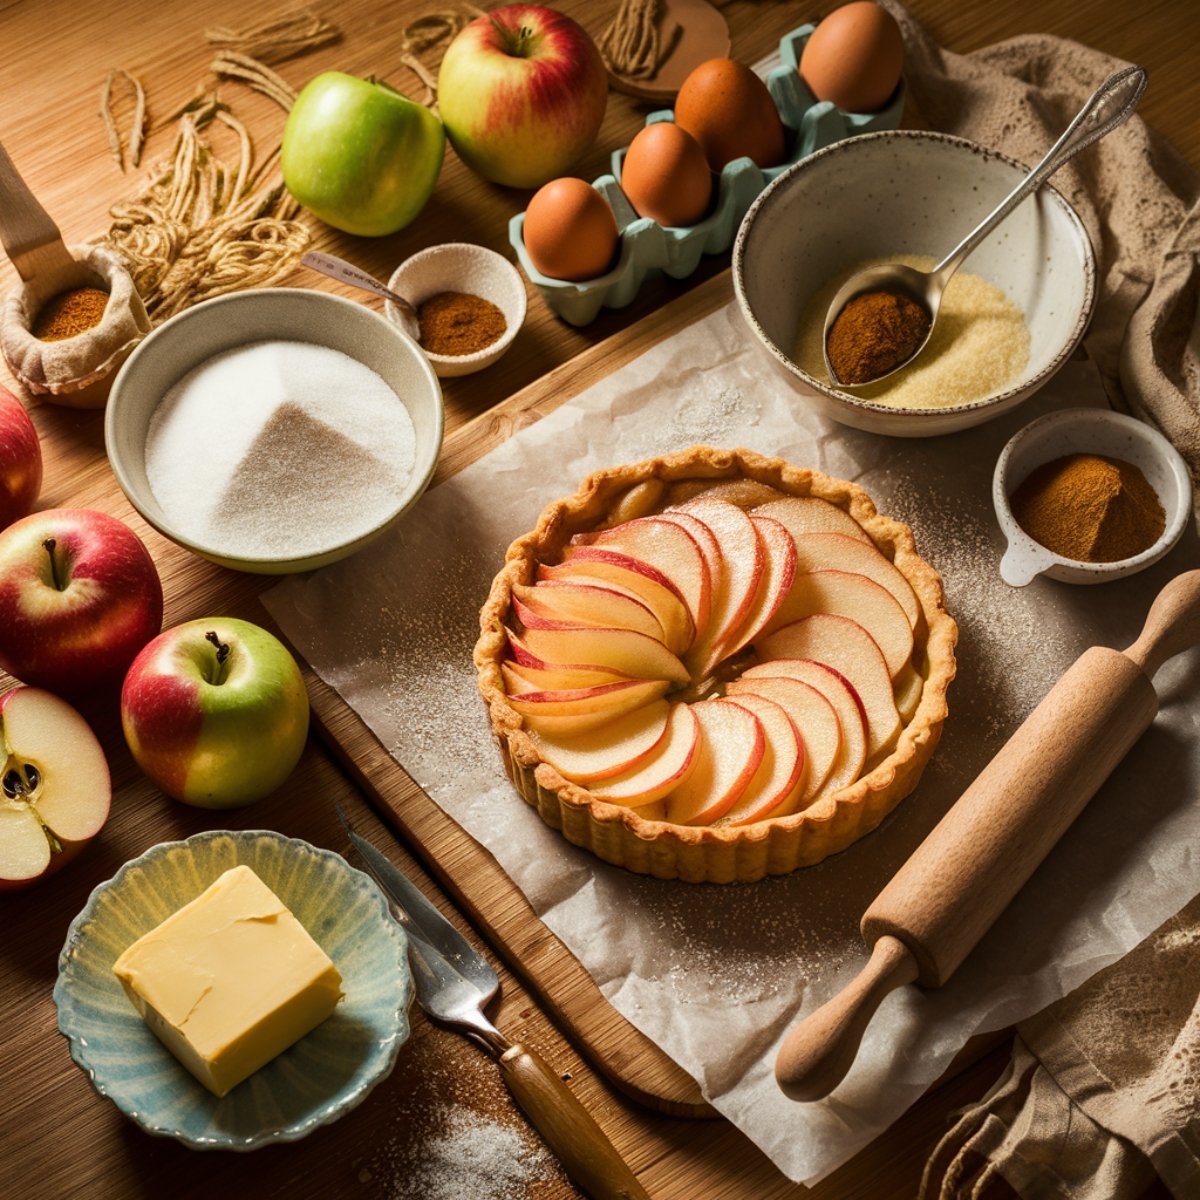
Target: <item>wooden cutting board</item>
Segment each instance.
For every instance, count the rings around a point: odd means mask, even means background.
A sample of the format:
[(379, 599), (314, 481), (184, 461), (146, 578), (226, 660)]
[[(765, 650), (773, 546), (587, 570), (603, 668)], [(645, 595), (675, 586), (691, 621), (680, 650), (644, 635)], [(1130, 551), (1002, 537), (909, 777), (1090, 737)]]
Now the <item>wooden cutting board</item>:
[[(541, 1000), (592, 1064), (623, 1092), (657, 1110), (677, 1116), (704, 1117), (715, 1115), (690, 1077), (610, 1005), (582, 965), (536, 915), (523, 895), (490, 855), (419, 788), (340, 695), (307, 668), (306, 674), (317, 730), (388, 823), (398, 832), (511, 968)], [(731, 279), (728, 269), (638, 323), (627, 332), (594, 347), (446, 437), (433, 487), (474, 462), (522, 427), (532, 423), (655, 344), (732, 299)]]

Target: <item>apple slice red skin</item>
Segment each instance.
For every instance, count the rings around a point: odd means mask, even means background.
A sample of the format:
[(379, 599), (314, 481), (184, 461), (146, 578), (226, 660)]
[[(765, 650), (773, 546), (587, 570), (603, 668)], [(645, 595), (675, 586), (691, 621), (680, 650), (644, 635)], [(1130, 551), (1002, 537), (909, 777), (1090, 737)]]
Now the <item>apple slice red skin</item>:
[[(54, 875), (71, 862), (98, 836), (107, 821), (111, 808), (111, 780), (105, 759), (106, 774), (104, 783), (103, 810), (97, 821), (95, 832), (86, 838), (71, 840), (55, 834), (62, 849), (52, 852), (46, 870), (39, 874), (20, 879), (11, 879), (0, 877), (0, 893), (10, 893), (24, 890)], [(35, 692), (40, 693), (55, 703), (70, 707), (60, 698), (41, 689), (19, 685), (0, 695), (0, 730), (2, 730), (5, 709), (19, 694)], [(3, 741), (0, 739), (0, 763), (3, 759)], [(97, 742), (101, 759), (105, 757)]]
[[(22, 682), (73, 698), (119, 683), (136, 654), (162, 628), (163, 590), (155, 565), (142, 542), (129, 526), (105, 513), (83, 509), (53, 509), (31, 514), (0, 532), (0, 666)], [(53, 539), (59, 586), (52, 579), (47, 539)]]

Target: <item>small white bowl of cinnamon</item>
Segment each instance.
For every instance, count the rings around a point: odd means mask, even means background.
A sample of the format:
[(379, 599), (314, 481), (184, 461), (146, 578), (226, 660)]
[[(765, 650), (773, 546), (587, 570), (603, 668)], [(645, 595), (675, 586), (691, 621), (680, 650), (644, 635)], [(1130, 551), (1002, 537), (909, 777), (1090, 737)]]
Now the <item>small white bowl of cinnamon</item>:
[(1012, 586), (1024, 586), (1040, 575), (1066, 583), (1095, 584), (1129, 576), (1157, 562), (1181, 540), (1191, 512), (1192, 484), (1184, 459), (1163, 435), (1142, 420), (1104, 409), (1077, 408), (1048, 413), (1023, 428), (1008, 442), (998, 459), (993, 478), (993, 506), (1008, 545), (1000, 564), (1000, 576)]
[[(501, 255), (480, 245), (465, 243), (446, 243), (425, 249), (399, 264), (387, 285), (415, 308), (420, 329), (419, 345), (438, 376), (444, 378), (472, 374), (496, 362), (511, 345), (525, 318), (527, 299), (524, 281), (514, 265)], [(392, 322), (400, 324), (402, 319), (393, 301), (385, 301), (385, 311)]]

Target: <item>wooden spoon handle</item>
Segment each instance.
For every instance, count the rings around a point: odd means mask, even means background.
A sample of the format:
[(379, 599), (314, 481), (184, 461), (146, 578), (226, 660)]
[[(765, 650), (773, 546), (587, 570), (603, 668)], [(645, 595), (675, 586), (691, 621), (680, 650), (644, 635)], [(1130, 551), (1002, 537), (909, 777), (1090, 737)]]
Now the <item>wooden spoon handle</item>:
[(802, 1101), (817, 1100), (830, 1093), (845, 1076), (853, 1063), (866, 1028), (883, 999), (893, 990), (916, 979), (919, 966), (906, 945), (896, 938), (884, 935), (875, 942), (870, 960), (849, 986), (794, 1027), (781, 1046), (776, 1062), (776, 1078), (782, 1090), (792, 1099)]
[(36, 275), (62, 269), (73, 264), (74, 260), (64, 242), (57, 226), (38, 201), (20, 175), (4, 147), (0, 143), (0, 240), (22, 279), (28, 281)]
[(504, 1081), (517, 1103), (563, 1165), (574, 1184), (592, 1200), (649, 1200), (648, 1194), (592, 1117), (560, 1077), (533, 1050), (515, 1043), (501, 1055), (499, 1062)]
[(1152, 604), (1140, 636), (1124, 653), (1141, 667), (1148, 676), (1153, 676), (1162, 664), (1175, 655), (1200, 643), (1200, 570), (1193, 570), (1175, 577), (1163, 588)]

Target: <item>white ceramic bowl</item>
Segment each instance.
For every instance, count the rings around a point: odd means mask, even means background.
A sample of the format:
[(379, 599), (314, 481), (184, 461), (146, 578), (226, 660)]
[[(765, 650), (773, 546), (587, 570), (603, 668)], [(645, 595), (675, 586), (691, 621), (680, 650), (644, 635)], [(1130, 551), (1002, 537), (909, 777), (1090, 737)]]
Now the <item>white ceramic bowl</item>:
[[(199, 304), (166, 321), (137, 347), (117, 376), (108, 402), (105, 424), (106, 449), (114, 474), (130, 502), (151, 525), (175, 542), (223, 566), (252, 573), (283, 574), (317, 568), (356, 552), (394, 525), (424, 491), (436, 467), (443, 437), (444, 417), (440, 384), (415, 343), (383, 316), (355, 302), (323, 292), (289, 288), (271, 288), (232, 293)], [(308, 342), (338, 350), (376, 372), (394, 390), (413, 420), (417, 452), (408, 480), (391, 511), (371, 528), (302, 556), (246, 557), (220, 545), (202, 544), (178, 530), (164, 513), (147, 480), (145, 446), (152, 413), (167, 391), (191, 370), (220, 353), (249, 343), (274, 340)]]
[[(447, 243), (431, 247), (417, 253), (399, 265), (389, 280), (388, 287), (416, 307), (432, 296), (451, 291), (476, 295), (496, 305), (504, 315), (507, 330), (499, 339), (480, 350), (468, 355), (442, 355), (423, 350), (437, 375), (444, 378), (471, 374), (496, 362), (511, 345), (525, 319), (527, 304), (525, 284), (515, 266), (500, 254), (478, 245), (467, 243)], [(391, 301), (385, 301), (385, 310), (392, 321), (399, 324), (399, 314)]]
[[(1052, 412), (1033, 421), (1010, 439), (998, 459), (993, 478), (993, 506), (1008, 545), (1000, 565), (1000, 576), (1012, 586), (1025, 586), (1040, 574), (1067, 583), (1094, 584), (1129, 576), (1160, 560), (1179, 541), (1191, 513), (1192, 487), (1187, 467), (1181, 456), (1160, 432), (1138, 419), (1104, 409), (1080, 408)], [(1123, 460), (1139, 468), (1157, 494), (1166, 514), (1165, 528), (1159, 539), (1139, 555), (1115, 562), (1091, 563), (1064, 558), (1041, 546), (1020, 528), (1013, 515), (1008, 498), (1036, 467), (1061, 457), (1082, 452)]]
[(743, 222), (733, 252), (733, 275), (738, 304), (751, 329), (800, 396), (829, 418), (853, 427), (896, 436), (923, 436), (948, 433), (987, 421), (1023, 402), (1058, 370), (1081, 340), (1095, 303), (1095, 265), (1089, 238), (1077, 214), (1058, 192), (1046, 185), (1019, 206), (961, 267), (995, 284), (1024, 312), (1031, 336), (1030, 360), (1020, 377), (995, 394), (969, 404), (938, 409), (897, 408), (875, 403), (839, 390), (805, 372), (789, 358), (806, 306), (827, 281), (866, 260), (908, 254), (943, 258), (1028, 172), (1020, 163), (971, 142), (943, 134), (903, 130), (859, 135), (817, 152), (783, 174), (758, 197)]

